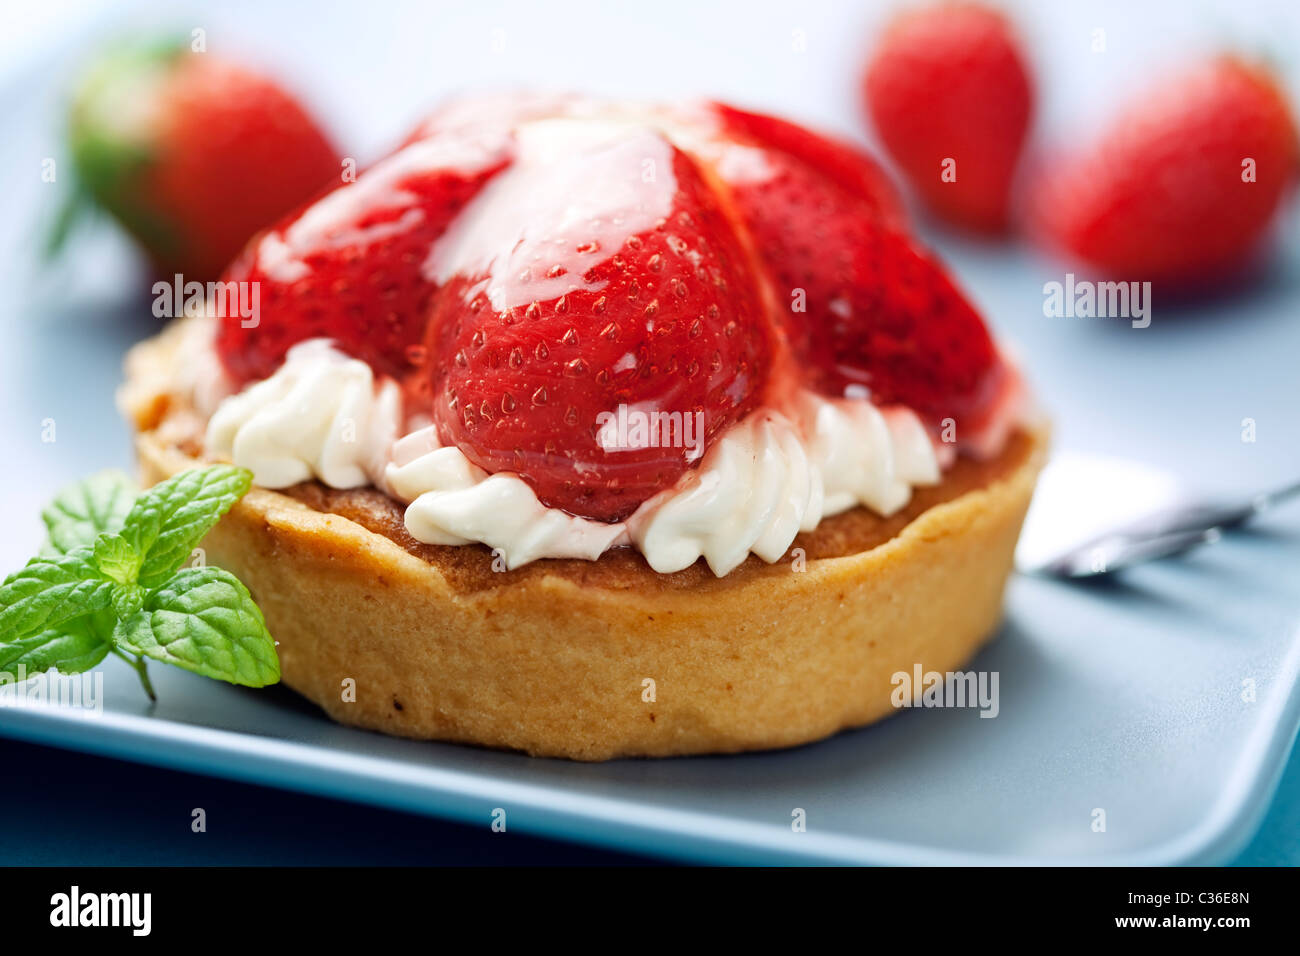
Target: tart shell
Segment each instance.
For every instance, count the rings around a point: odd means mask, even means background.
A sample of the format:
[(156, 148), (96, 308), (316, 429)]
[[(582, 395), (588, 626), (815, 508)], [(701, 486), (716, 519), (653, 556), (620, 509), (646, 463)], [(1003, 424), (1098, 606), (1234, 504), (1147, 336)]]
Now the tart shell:
[[(279, 491), (255, 488), (210, 532), (203, 544), (207, 561), (232, 571), (249, 587), (277, 641), (284, 682), (340, 722), (404, 737), (452, 741), (580, 760), (733, 752), (795, 746), (890, 715), (895, 672), (958, 670), (996, 629), (1018, 534), (1046, 453), (1046, 429), (1021, 429), (994, 461), (959, 460), (937, 487), (918, 489), (906, 510), (885, 519), (860, 508), (831, 518), (797, 539), (785, 559), (770, 566), (754, 557), (721, 579), (700, 563), (677, 574), (657, 575), (633, 549), (617, 549), (596, 561), (542, 560), (512, 571), (496, 570), (487, 548), (422, 546), (401, 527), (401, 505), (372, 489), (337, 491), (312, 482)], [(132, 350), (120, 402), (134, 426), (142, 479), (150, 484), (197, 464), (202, 421), (168, 385), (176, 335), (166, 333)]]

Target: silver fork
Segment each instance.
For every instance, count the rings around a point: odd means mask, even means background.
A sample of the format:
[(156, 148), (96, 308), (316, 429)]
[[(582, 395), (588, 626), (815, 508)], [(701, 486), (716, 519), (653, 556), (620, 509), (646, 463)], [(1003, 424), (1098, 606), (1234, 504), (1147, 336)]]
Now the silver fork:
[(1300, 493), (1300, 481), (1281, 488), (1255, 495), (1246, 501), (1231, 503), (1200, 501), (1158, 511), (1111, 529), (1045, 560), (1019, 568), (1023, 573), (1070, 579), (1087, 578), (1110, 574), (1146, 562), (1183, 553), (1201, 545), (1217, 541), (1224, 530), (1239, 526)]

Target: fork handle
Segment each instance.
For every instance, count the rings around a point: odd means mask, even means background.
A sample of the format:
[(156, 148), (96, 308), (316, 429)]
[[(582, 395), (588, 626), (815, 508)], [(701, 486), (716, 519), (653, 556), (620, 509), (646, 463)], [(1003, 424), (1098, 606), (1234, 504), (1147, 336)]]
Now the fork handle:
[(1253, 511), (1257, 514), (1262, 512), (1300, 494), (1300, 480), (1293, 483), (1258, 496), (1253, 503)]

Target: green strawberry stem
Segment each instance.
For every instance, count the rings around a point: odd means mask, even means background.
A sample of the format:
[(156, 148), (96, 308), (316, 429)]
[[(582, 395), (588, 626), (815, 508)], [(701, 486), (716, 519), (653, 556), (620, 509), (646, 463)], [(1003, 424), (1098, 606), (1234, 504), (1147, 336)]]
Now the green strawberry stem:
[(115, 647), (112, 652), (124, 661), (136, 671), (143, 687), (151, 702), (156, 702), (157, 698), (148, 674), (146, 662), (143, 656), (132, 657)]
[(83, 187), (78, 182), (62, 202), (53, 219), (49, 222), (41, 251), (41, 261), (47, 263), (57, 257), (67, 242), (75, 227), (92, 209), (92, 200)]

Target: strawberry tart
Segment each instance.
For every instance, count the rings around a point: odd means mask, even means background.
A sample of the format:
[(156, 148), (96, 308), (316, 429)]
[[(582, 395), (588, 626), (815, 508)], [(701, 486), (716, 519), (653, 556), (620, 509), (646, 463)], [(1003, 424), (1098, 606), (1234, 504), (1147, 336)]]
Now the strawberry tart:
[(137, 452), (149, 482), (211, 459), (248, 467), (256, 486), (205, 539), (206, 558), (246, 581), (278, 642), (284, 681), (339, 721), (397, 735), (462, 742), (584, 760), (747, 750), (798, 745), (890, 714), (895, 673), (959, 668), (996, 628), (1015, 543), (1044, 456), (1045, 430), (1030, 414), (1019, 374), (945, 270), (912, 238), (898, 197), (878, 167), (856, 149), (781, 120), (717, 104), (667, 108), (562, 97), (518, 96), (457, 101), (432, 115), (393, 153), (256, 237), (224, 277), (257, 290), (258, 312), (186, 316), (130, 354), (120, 403), (137, 431)]

